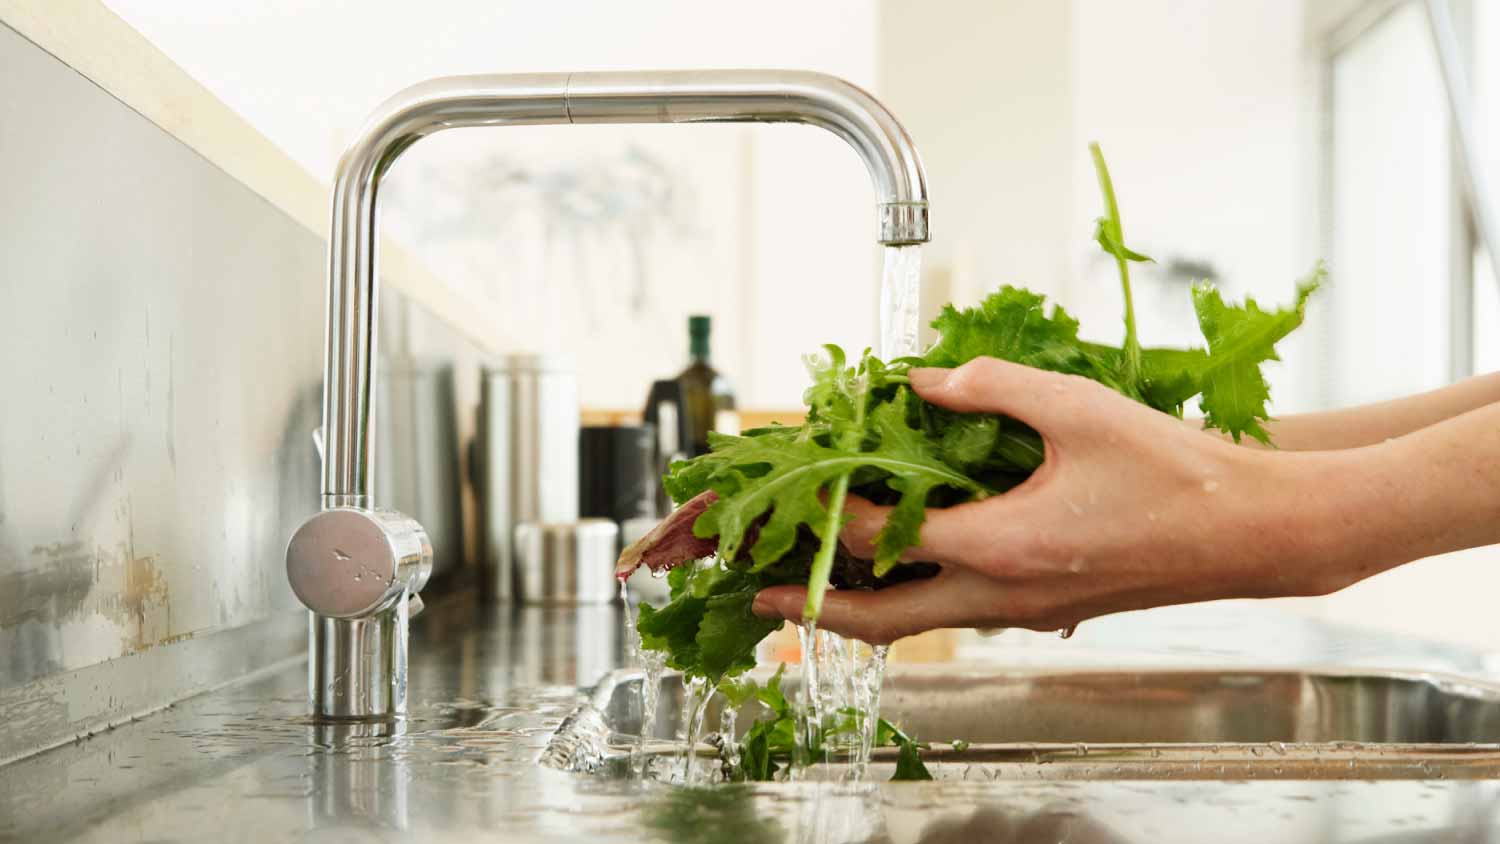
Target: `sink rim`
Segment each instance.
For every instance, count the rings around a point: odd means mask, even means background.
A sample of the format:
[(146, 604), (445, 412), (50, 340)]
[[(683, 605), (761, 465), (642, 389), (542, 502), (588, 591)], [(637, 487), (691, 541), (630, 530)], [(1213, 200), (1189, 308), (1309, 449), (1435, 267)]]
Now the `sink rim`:
[[(980, 766), (988, 780), (1043, 779), (1192, 779), (1200, 780), (1311, 779), (1409, 780), (1414, 779), (1486, 779), (1500, 777), (1500, 742), (1329, 741), (1109, 742), (970, 742), (960, 750), (945, 742), (935, 742), (922, 755), (936, 775)], [(887, 681), (911, 678), (1017, 682), (1120, 676), (1144, 677), (1338, 679), (1411, 682), (1500, 707), (1500, 682), (1428, 669), (1380, 669), (1352, 666), (1233, 666), (1049, 667), (915, 663), (891, 666)], [(551, 753), (559, 739), (586, 710), (606, 729), (606, 758), (612, 758), (622, 747), (606, 715), (620, 686), (645, 679), (645, 670), (625, 667), (608, 673), (594, 688), (583, 705), (560, 726), (549, 742), (549, 766), (566, 767), (565, 754)], [(651, 740), (643, 750), (648, 757), (683, 753), (678, 742)], [(895, 763), (895, 748), (876, 748), (870, 764), (877, 770)], [(718, 756), (718, 748), (704, 742), (692, 749), (696, 757)], [(747, 674), (761, 680), (773, 674), (770, 666), (759, 666)], [(787, 664), (786, 679), (795, 682), (799, 673), (795, 664)], [(661, 673), (663, 682), (681, 678), (681, 672), (668, 670)], [(837, 759), (813, 764), (813, 768), (835, 769)]]

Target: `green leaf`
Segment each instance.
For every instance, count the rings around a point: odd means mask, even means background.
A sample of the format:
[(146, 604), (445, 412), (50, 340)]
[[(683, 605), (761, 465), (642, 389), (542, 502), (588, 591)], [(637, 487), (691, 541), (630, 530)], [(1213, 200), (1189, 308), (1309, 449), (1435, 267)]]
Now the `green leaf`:
[(955, 367), (979, 357), (992, 357), (1055, 371), (1085, 374), (1091, 371), (1090, 363), (1082, 353), (1077, 321), (1059, 306), (1053, 307), (1050, 317), (1045, 311), (1045, 296), (1019, 288), (1005, 286), (983, 300), (977, 308), (959, 309), (947, 304), (931, 325), (942, 336), (923, 357), (923, 366)]
[(941, 453), (945, 462), (954, 467), (967, 472), (983, 464), (994, 451), (1001, 421), (998, 417), (984, 414), (955, 414), (953, 422), (943, 431), (941, 439)]
[(763, 588), (788, 581), (779, 572), (762, 575), (721, 566), (717, 562), (701, 566), (680, 566), (670, 573), (671, 601), (659, 609), (644, 604), (640, 606), (637, 627), (644, 648), (666, 652), (668, 666), (717, 684), (723, 677), (736, 675), (755, 665), (755, 646), (780, 625), (781, 621), (759, 619), (750, 610), (755, 594)]
[(901, 742), (906, 742), (911, 740), (891, 722), (881, 717), (877, 723), (876, 733), (874, 741), (874, 746), (894, 746)]
[(1250, 297), (1239, 307), (1226, 304), (1216, 288), (1201, 284), (1193, 290), (1195, 308), (1201, 330), (1208, 342), (1208, 355), (1195, 374), (1201, 389), (1206, 424), (1229, 433), (1237, 442), (1244, 434), (1270, 445), (1269, 435), (1260, 423), (1268, 418), (1269, 387), (1260, 370), (1260, 363), (1278, 359), (1273, 345), (1303, 323), (1307, 299), (1325, 279), (1326, 271), (1320, 263), (1298, 286), (1296, 299), (1293, 307), (1266, 312)]
[(781, 766), (774, 760), (771, 745), (771, 735), (774, 727), (771, 722), (763, 722), (752, 727), (739, 747), (739, 759), (734, 778), (739, 781), (771, 781)]
[[(871, 415), (871, 427), (879, 439), (878, 452), (905, 455), (901, 464), (889, 463), (883, 466), (891, 473), (884, 483), (900, 496), (876, 538), (875, 575), (882, 576), (898, 563), (902, 553), (920, 543), (920, 530), (925, 518), (928, 494), (938, 485), (958, 486), (947, 473), (933, 472), (933, 466), (947, 468), (940, 456), (940, 447), (907, 423), (910, 391), (902, 387), (892, 402), (880, 406)], [(965, 487), (974, 491), (976, 485), (970, 484)]]
[(822, 497), (837, 479), (863, 467), (879, 470), (900, 501), (911, 499), (902, 509), (903, 517), (881, 542), (879, 560), (892, 561), (917, 539), (923, 500), (930, 489), (944, 484), (982, 498), (988, 491), (979, 483), (948, 465), (940, 458), (940, 448), (910, 426), (905, 413), (907, 389), (898, 387), (899, 400), (881, 404), (869, 419), (873, 441), (858, 437), (852, 444), (825, 445), (810, 437), (716, 437), (713, 452), (698, 459), (700, 467), (713, 467), (708, 483), (721, 497), (698, 518), (693, 530), (700, 536), (718, 536), (720, 557), (736, 560), (749, 528), (762, 520), (750, 555), (753, 570), (760, 571), (780, 560), (796, 543), (798, 531), (804, 527), (821, 534), (830, 515)]
[(778, 718), (789, 717), (792, 710), (782, 688), (783, 677), (786, 666), (783, 662), (766, 684), (757, 691), (757, 698)]
[(920, 748), (919, 743), (902, 735), (896, 742), (899, 748), (897, 765), (891, 781), (931, 781), (933, 777), (920, 757)]
[(756, 700), (761, 689), (759, 684), (752, 678), (747, 677), (739, 680), (725, 678), (717, 685), (717, 690), (725, 699), (726, 705), (738, 710), (751, 701)]
[(739, 744), (739, 761), (732, 777), (738, 781), (770, 781), (781, 767), (777, 760), (787, 761), (792, 758), (795, 745), (795, 728), (796, 712), (787, 700), (781, 685), (786, 665), (783, 663), (764, 685), (758, 685), (751, 679), (732, 685), (730, 702), (738, 708), (752, 698), (744, 696), (747, 690), (770, 710), (770, 716), (756, 721), (748, 730)]
[(1135, 262), (1154, 262), (1154, 259), (1132, 250), (1127, 247), (1122, 243), (1118, 224), (1102, 217), (1096, 219), (1096, 226), (1094, 238), (1104, 251), (1120, 259)]

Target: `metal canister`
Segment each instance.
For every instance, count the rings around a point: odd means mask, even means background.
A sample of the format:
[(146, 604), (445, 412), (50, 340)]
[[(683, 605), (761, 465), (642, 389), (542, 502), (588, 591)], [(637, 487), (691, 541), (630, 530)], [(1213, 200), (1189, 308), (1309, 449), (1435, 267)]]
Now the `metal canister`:
[(580, 420), (578, 387), (572, 359), (564, 355), (513, 354), (482, 371), (476, 462), (483, 537), (482, 561), (485, 592), (493, 600), (507, 602), (515, 598), (514, 529), (520, 523), (568, 523), (578, 520), (578, 444)]
[(622, 524), (632, 519), (647, 517), (654, 522), (657, 513), (656, 496), (659, 474), (655, 466), (656, 436), (652, 424), (639, 425), (585, 426), (580, 431), (580, 516), (587, 518), (608, 518)]
[(594, 518), (562, 523), (521, 523), (515, 529), (515, 561), (517, 577), (517, 594), (522, 603), (552, 605), (602, 604), (614, 601), (618, 582), (612, 577), (618, 539), (618, 526), (610, 519)]

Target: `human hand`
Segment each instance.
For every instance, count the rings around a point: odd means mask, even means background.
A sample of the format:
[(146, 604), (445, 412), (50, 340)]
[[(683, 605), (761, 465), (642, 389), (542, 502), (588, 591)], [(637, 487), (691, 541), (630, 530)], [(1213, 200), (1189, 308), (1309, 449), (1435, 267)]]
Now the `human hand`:
[[(915, 369), (909, 374), (913, 390), (925, 400), (955, 411), (1003, 414), (1026, 423), (1042, 435), (1047, 453), (1043, 465), (1021, 485), (1002, 495), (949, 508), (928, 510), (919, 546), (904, 558), (940, 563), (938, 576), (873, 592), (842, 590), (828, 593), (818, 626), (877, 644), (937, 627), (1025, 627), (1039, 630), (1069, 628), (1086, 619), (1119, 611), (1232, 597), (1268, 597), (1328, 593), (1378, 570), (1369, 558), (1351, 567), (1328, 541), (1323, 519), (1338, 519), (1327, 503), (1361, 477), (1347, 452), (1306, 452), (1295, 455), (1243, 449), (1131, 400), (1091, 380), (1039, 370), (984, 357), (954, 369)], [(868, 558), (887, 509), (851, 498), (843, 538), (855, 554)], [(761, 617), (800, 619), (806, 589), (788, 586), (762, 590), (752, 608)]]

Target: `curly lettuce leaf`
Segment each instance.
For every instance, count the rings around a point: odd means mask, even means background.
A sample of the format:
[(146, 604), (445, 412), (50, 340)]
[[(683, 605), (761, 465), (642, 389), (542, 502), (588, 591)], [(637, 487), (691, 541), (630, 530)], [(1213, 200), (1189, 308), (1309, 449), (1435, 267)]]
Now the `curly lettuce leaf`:
[(939, 340), (921, 357), (922, 365), (952, 368), (979, 357), (992, 357), (1054, 371), (1090, 375), (1093, 363), (1078, 336), (1079, 323), (1060, 306), (1054, 306), (1050, 315), (1046, 313), (1046, 296), (1007, 285), (984, 299), (977, 307), (960, 309), (948, 304), (931, 324), (940, 334)]
[(1260, 422), (1270, 419), (1266, 406), (1270, 398), (1269, 387), (1261, 371), (1260, 363), (1279, 359), (1273, 345), (1303, 323), (1307, 299), (1319, 287), (1326, 275), (1326, 269), (1321, 264), (1299, 283), (1294, 304), (1288, 308), (1264, 311), (1249, 297), (1242, 306), (1232, 306), (1225, 303), (1218, 290), (1208, 285), (1199, 285), (1192, 291), (1200, 328), (1209, 344), (1208, 353), (1195, 370), (1187, 370), (1197, 380), (1206, 424), (1230, 434), (1237, 443), (1246, 434), (1266, 445), (1271, 445), (1270, 436)]
[[(912, 424), (908, 411), (909, 389), (899, 385), (892, 399), (876, 405), (856, 437), (813, 437), (805, 430), (750, 437), (711, 436), (712, 453), (675, 467), (667, 483), (675, 496), (712, 489), (720, 496), (694, 523), (694, 532), (701, 537), (719, 536), (719, 557), (736, 560), (752, 526), (759, 526), (749, 550), (752, 571), (760, 571), (782, 559), (795, 545), (801, 528), (824, 535), (833, 509), (830, 487), (860, 469), (876, 470), (883, 484), (894, 494), (896, 511), (877, 540), (876, 571), (890, 568), (905, 550), (917, 542), (929, 492), (940, 485), (954, 488), (982, 498), (990, 492), (985, 486), (944, 462), (941, 442), (934, 442)], [(836, 414), (846, 394), (824, 404)]]
[(669, 574), (670, 601), (659, 609), (644, 604), (640, 605), (637, 626), (643, 648), (666, 652), (668, 666), (717, 684), (725, 676), (740, 673), (755, 666), (755, 649), (759, 642), (780, 626), (780, 622), (757, 618), (750, 610), (755, 595), (763, 588), (802, 580), (800, 573), (790, 578), (735, 570), (711, 562), (707, 565), (678, 567)]

